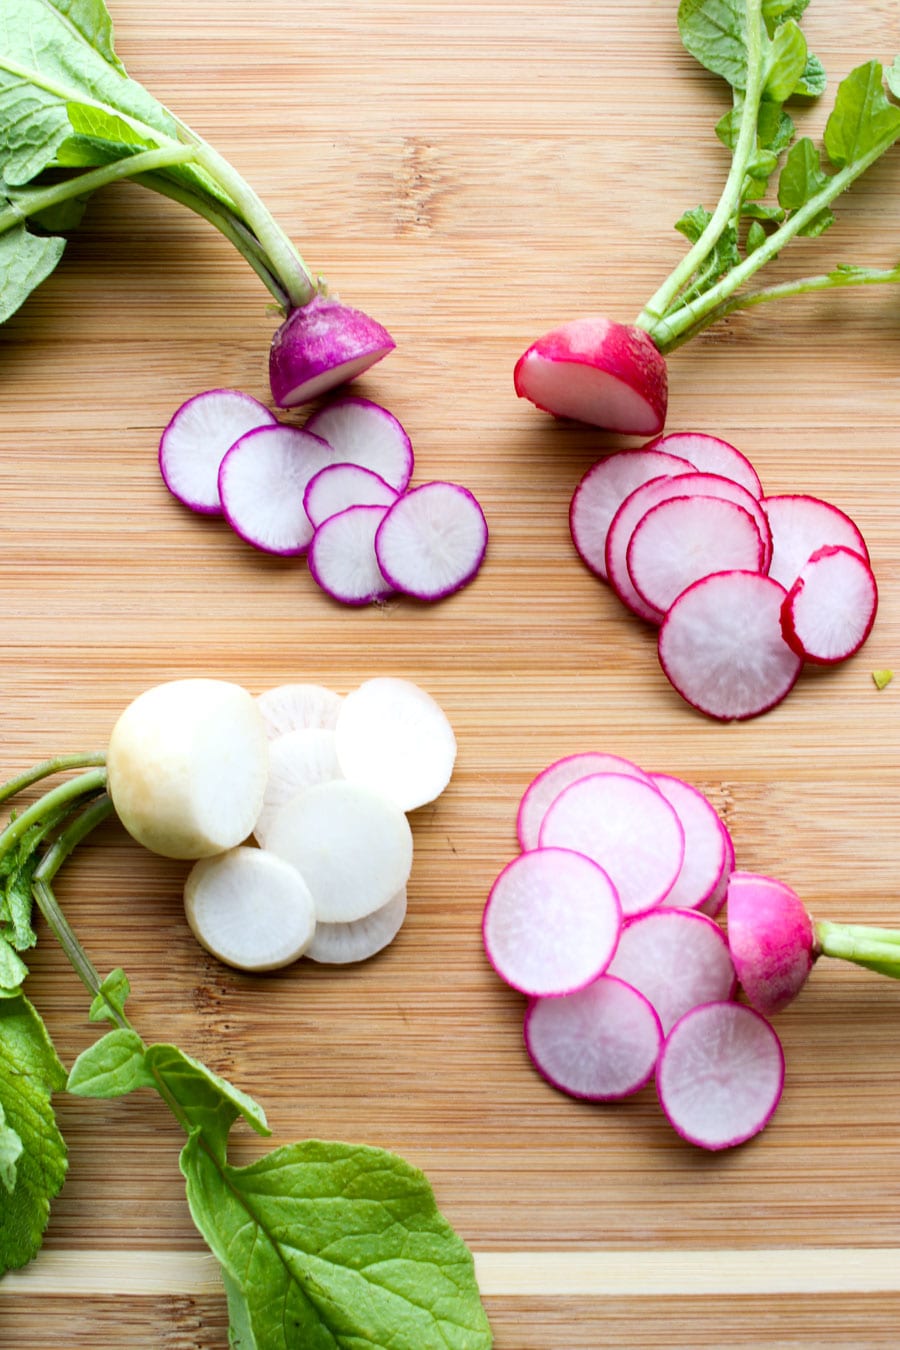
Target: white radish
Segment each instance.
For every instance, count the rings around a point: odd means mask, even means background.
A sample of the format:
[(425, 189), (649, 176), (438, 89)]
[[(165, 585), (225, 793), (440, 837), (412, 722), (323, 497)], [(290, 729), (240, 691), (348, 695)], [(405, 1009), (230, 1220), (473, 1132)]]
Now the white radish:
[(698, 471), (724, 476), (746, 488), (757, 500), (763, 496), (763, 489), (757, 472), (746, 456), (733, 445), (717, 437), (706, 433), (688, 432), (675, 432), (659, 436), (643, 448), (647, 452), (662, 452), (688, 459)]
[(300, 728), (269, 741), (269, 770), (262, 807), (253, 829), (254, 837), (265, 848), (271, 825), (281, 808), (302, 789), (342, 777), (337, 758), (335, 733), (332, 729), (316, 728)]
[(548, 808), (564, 789), (580, 779), (596, 773), (607, 772), (619, 773), (651, 782), (650, 775), (627, 759), (607, 752), (588, 751), (567, 756), (555, 762), (543, 770), (531, 782), (522, 797), (518, 808), (516, 824), (517, 836), (522, 850), (538, 848), (541, 827)]
[(407, 491), (389, 508), (378, 530), (375, 541), (376, 554), (381, 571), (395, 589), (418, 599), (430, 601), (447, 597), (469, 583), (479, 570), (487, 548), (488, 527), (480, 504), (469, 490), (457, 484), (435, 481)]
[(387, 599), (395, 589), (379, 567), (375, 547), (377, 531), (383, 522), (387, 507), (372, 505), (360, 505), (350, 507), (324, 521), (314, 532), (308, 549), (307, 560), (310, 573), (319, 587), (335, 600), (346, 605), (361, 606)]
[(218, 490), (223, 512), (228, 522), (239, 536), (260, 550), (285, 556), (305, 553), (314, 531), (303, 505), (307, 484), (323, 467), (332, 462), (333, 453), (325, 441), (300, 428), (280, 424), (253, 429), (235, 442), (222, 459), (218, 475)]
[(159, 447), (159, 467), (164, 483), (171, 493), (192, 510), (206, 514), (221, 514), (218, 485), (219, 466), (227, 451), (239, 438), (254, 428), (276, 424), (276, 417), (257, 400), (239, 390), (221, 388), (204, 392), (189, 399), (179, 407), (163, 431)]
[(624, 929), (609, 972), (637, 988), (655, 1008), (665, 1035), (684, 1013), (697, 1005), (732, 998), (736, 984), (734, 969), (725, 935), (713, 920), (692, 910), (677, 910), (664, 907), (635, 918)]
[(335, 730), (337, 760), (346, 779), (382, 794), (407, 813), (437, 798), (450, 781), (458, 749), (453, 728), (437, 701), (426, 691), (409, 680), (386, 676), (370, 679), (348, 694), (342, 703)]
[(726, 830), (712, 804), (697, 788), (674, 776), (655, 772), (650, 779), (677, 813), (685, 835), (685, 853), (681, 869), (675, 883), (663, 901), (662, 906), (684, 909), (698, 909), (711, 898), (720, 882), (727, 858)]
[(351, 964), (367, 960), (388, 946), (400, 931), (407, 913), (407, 892), (405, 887), (382, 907), (361, 919), (346, 923), (318, 923), (314, 937), (304, 954), (309, 959), (321, 964)]
[(333, 463), (320, 470), (310, 481), (306, 488), (303, 504), (307, 515), (314, 528), (329, 518), (352, 506), (359, 505), (371, 505), (390, 506), (397, 498), (398, 492), (376, 473), (355, 464), (343, 463)]
[(697, 468), (686, 459), (660, 451), (640, 449), (612, 454), (594, 464), (584, 475), (575, 490), (569, 507), (569, 525), (573, 543), (579, 555), (588, 568), (603, 579), (607, 579), (606, 560), (606, 540), (611, 522), (622, 503), (636, 488), (656, 478), (694, 472)]
[(310, 415), (305, 424), (307, 430), (321, 436), (332, 446), (335, 462), (351, 464), (370, 470), (399, 492), (405, 491), (411, 478), (414, 465), (414, 455), (409, 436), (397, 418), (386, 409), (368, 399), (353, 394), (332, 401)]
[(310, 683), (287, 683), (268, 689), (257, 697), (257, 705), (265, 723), (267, 737), (274, 739), (291, 731), (307, 728), (334, 729), (342, 702), (342, 696), (326, 687)]
[(771, 528), (773, 552), (767, 573), (787, 589), (791, 587), (813, 553), (826, 546), (843, 546), (869, 559), (867, 546), (859, 529), (846, 513), (829, 503), (815, 497), (803, 494), (786, 494), (766, 497), (761, 501)]
[(843, 546), (832, 546), (817, 549), (805, 564), (785, 597), (781, 612), (782, 631), (787, 644), (803, 659), (817, 664), (828, 665), (847, 659), (858, 651), (871, 633), (878, 606), (878, 587), (872, 570), (864, 555)]
[(395, 343), (383, 327), (361, 311), (349, 307), (330, 297), (317, 294), (306, 305), (293, 309), (274, 335), (269, 354), (269, 376), (272, 393), (278, 407), (293, 407), (317, 398), (339, 385), (350, 381), (393, 350)]

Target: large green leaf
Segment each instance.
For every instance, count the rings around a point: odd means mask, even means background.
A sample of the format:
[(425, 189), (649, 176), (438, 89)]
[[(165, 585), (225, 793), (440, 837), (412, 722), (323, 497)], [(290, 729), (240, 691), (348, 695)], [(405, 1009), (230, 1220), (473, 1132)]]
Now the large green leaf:
[(878, 61), (872, 60), (854, 69), (839, 85), (833, 109), (827, 121), (824, 136), (825, 147), (832, 164), (840, 168), (880, 152), (900, 136), (900, 108), (888, 100), (883, 87), (883, 68)]

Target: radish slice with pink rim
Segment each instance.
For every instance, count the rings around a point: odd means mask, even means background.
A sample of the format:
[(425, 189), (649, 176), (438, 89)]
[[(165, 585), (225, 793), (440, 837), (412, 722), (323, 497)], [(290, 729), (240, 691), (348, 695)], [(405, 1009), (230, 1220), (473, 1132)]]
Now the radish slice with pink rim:
[(607, 579), (605, 552), (607, 534), (613, 518), (624, 500), (638, 487), (655, 478), (694, 472), (696, 467), (688, 461), (671, 454), (644, 449), (618, 452), (596, 463), (584, 474), (572, 497), (569, 512), (569, 527), (575, 549), (588, 568), (603, 579)]
[(304, 728), (331, 728), (335, 726), (342, 701), (341, 695), (324, 686), (310, 683), (287, 683), (270, 688), (259, 695), (256, 702), (265, 724), (267, 736), (271, 740), (292, 731)]
[(781, 612), (782, 633), (787, 643), (804, 660), (823, 665), (835, 664), (855, 654), (867, 639), (874, 624), (878, 605), (878, 590), (875, 577), (865, 557), (843, 546), (823, 547), (813, 553), (786, 595)]
[(405, 491), (412, 476), (414, 464), (414, 456), (410, 438), (397, 418), (384, 407), (359, 395), (348, 395), (330, 402), (310, 415), (305, 424), (306, 429), (322, 437), (333, 447), (335, 462), (354, 464), (375, 473), (398, 492)]
[(757, 500), (763, 496), (763, 489), (757, 472), (746, 456), (731, 444), (715, 436), (704, 433), (690, 432), (675, 432), (659, 436), (644, 447), (645, 451), (656, 451), (682, 457), (691, 462), (698, 471), (724, 476), (746, 488)]
[(179, 407), (163, 431), (159, 447), (159, 467), (164, 483), (170, 492), (192, 510), (204, 514), (222, 514), (218, 485), (219, 466), (226, 453), (239, 438), (254, 428), (276, 424), (276, 417), (254, 398), (235, 389), (221, 388), (204, 392), (189, 399)]
[(237, 440), (224, 455), (218, 472), (218, 490), (223, 512), (228, 522), (239, 536), (258, 549), (285, 557), (306, 553), (314, 530), (304, 509), (304, 494), (310, 479), (332, 460), (332, 451), (326, 442), (302, 429), (284, 424), (254, 428)]
[(844, 546), (869, 560), (868, 549), (861, 533), (849, 516), (838, 508), (818, 498), (802, 494), (787, 494), (765, 497), (762, 502), (771, 530), (773, 551), (767, 574), (789, 589), (813, 553), (826, 546)]
[(681, 869), (674, 885), (662, 903), (663, 907), (698, 909), (712, 896), (720, 882), (727, 858), (726, 832), (712, 804), (699, 790), (680, 779), (670, 775), (656, 773), (650, 776), (652, 783), (676, 811), (685, 833), (685, 854)]
[(732, 874), (735, 868), (735, 848), (730, 832), (722, 822), (722, 828), (725, 844), (725, 862), (720, 876), (713, 891), (707, 899), (697, 907), (698, 911), (714, 918), (721, 912), (726, 902), (728, 885)]
[(604, 772), (612, 772), (638, 778), (648, 783), (652, 782), (650, 775), (627, 759), (610, 753), (589, 751), (564, 757), (546, 768), (532, 780), (522, 797), (518, 808), (516, 824), (517, 836), (522, 850), (538, 848), (542, 822), (550, 805), (563, 790), (574, 782), (593, 774)]
[(346, 923), (317, 923), (313, 939), (303, 955), (319, 964), (343, 964), (358, 963), (369, 959), (389, 945), (399, 933), (407, 914), (407, 891), (405, 887), (382, 907), (358, 920)]
[(431, 601), (447, 597), (468, 584), (479, 570), (487, 548), (488, 530), (482, 509), (472, 493), (460, 485), (435, 481), (407, 491), (389, 508), (375, 538), (375, 550), (380, 569), (394, 589), (421, 600)]
[(278, 407), (292, 407), (308, 402), (353, 379), (393, 350), (395, 343), (385, 328), (360, 310), (351, 308), (330, 297), (316, 294), (306, 305), (294, 309), (274, 334), (269, 355), (269, 376), (272, 393)]
[(799, 896), (786, 884), (758, 874), (734, 872), (729, 881), (727, 896), (727, 928), (728, 942), (739, 982), (749, 1003), (761, 1013), (769, 1015), (780, 1011), (794, 999), (805, 983), (813, 967), (817, 945), (813, 924)]
[(736, 984), (734, 969), (725, 936), (713, 920), (695, 911), (660, 908), (632, 919), (623, 930), (616, 953), (607, 971), (634, 986), (650, 1001), (660, 1020), (665, 1034), (687, 1010), (704, 1003), (728, 999), (733, 996)]
[(395, 590), (379, 568), (375, 550), (376, 534), (384, 519), (387, 508), (380, 506), (353, 506), (325, 520), (313, 533), (307, 555), (309, 571), (318, 586), (335, 600), (347, 605), (360, 606), (387, 599)]
[(303, 501), (304, 508), (311, 523), (316, 528), (329, 518), (352, 506), (359, 505), (391, 506), (399, 494), (382, 478), (370, 470), (357, 465), (346, 463), (328, 464), (312, 477), (306, 488)]

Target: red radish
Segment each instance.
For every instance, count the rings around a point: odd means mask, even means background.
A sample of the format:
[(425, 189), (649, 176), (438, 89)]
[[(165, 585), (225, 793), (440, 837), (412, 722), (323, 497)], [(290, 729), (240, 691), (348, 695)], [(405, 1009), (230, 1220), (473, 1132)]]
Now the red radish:
[(652, 1078), (662, 1041), (662, 1033), (658, 1017), (646, 998), (628, 984), (609, 976), (601, 976), (583, 989), (558, 998), (539, 998), (532, 1001), (525, 1014), (524, 1035), (526, 1049), (535, 1067), (553, 1086), (571, 1096), (598, 1101), (618, 1100), (639, 1090)]
[(479, 570), (487, 548), (488, 529), (480, 504), (466, 488), (446, 482), (430, 482), (402, 494), (388, 510), (375, 538), (376, 557), (382, 572), (394, 589), (419, 599), (429, 601), (445, 598), (469, 583)]
[(735, 972), (725, 935), (713, 920), (692, 910), (662, 908), (635, 917), (624, 928), (609, 973), (629, 983), (645, 996), (656, 1011), (665, 1035), (684, 1013), (697, 1005), (732, 998), (735, 988)]
[(353, 379), (394, 349), (395, 344), (386, 329), (359, 310), (350, 308), (335, 299), (316, 294), (307, 304), (293, 309), (274, 335), (269, 353), (269, 373), (271, 390), (276, 404), (283, 408), (304, 404)]
[(873, 626), (878, 604), (877, 582), (864, 555), (843, 546), (828, 546), (815, 551), (803, 567), (784, 600), (781, 612), (782, 632), (789, 646), (805, 660), (824, 665), (834, 664), (852, 656), (865, 642)]
[(316, 473), (306, 487), (303, 504), (310, 522), (316, 528), (332, 516), (354, 505), (373, 505), (390, 506), (396, 499), (399, 493), (382, 478), (370, 470), (357, 465), (346, 463), (332, 463)]
[(309, 959), (320, 964), (345, 964), (361, 962), (369, 959), (390, 944), (397, 935), (404, 922), (407, 911), (407, 893), (405, 887), (379, 909), (356, 921), (345, 923), (317, 923), (314, 935), (304, 954)]
[(257, 697), (257, 706), (265, 724), (267, 736), (271, 740), (292, 731), (304, 728), (334, 728), (342, 701), (341, 695), (323, 686), (307, 683), (290, 683), (268, 689)]
[(698, 471), (720, 475), (740, 484), (759, 500), (763, 495), (763, 489), (757, 472), (746, 456), (733, 445), (717, 437), (705, 433), (691, 432), (678, 432), (662, 435), (644, 446), (644, 452), (662, 452), (682, 457), (691, 462)]
[(302, 429), (284, 424), (252, 429), (235, 442), (222, 459), (218, 474), (218, 491), (225, 517), (237, 534), (255, 547), (267, 552), (287, 556), (305, 553), (314, 531), (304, 508), (304, 494), (310, 479), (332, 460), (332, 451), (324, 440)]
[(569, 513), (570, 532), (577, 552), (587, 566), (601, 578), (606, 579), (606, 539), (611, 522), (622, 503), (636, 488), (655, 478), (693, 472), (695, 468), (688, 460), (658, 451), (644, 449), (619, 452), (597, 462), (583, 476), (572, 497)]
[(697, 910), (713, 896), (718, 886), (728, 858), (727, 832), (713, 806), (701, 792), (681, 779), (663, 773), (655, 773), (651, 775), (652, 783), (676, 811), (685, 834), (685, 854), (681, 869), (674, 885), (662, 902), (663, 906)]
[(163, 431), (159, 447), (159, 467), (164, 483), (170, 492), (192, 510), (205, 514), (221, 514), (218, 480), (219, 467), (227, 451), (239, 438), (252, 429), (277, 423), (274, 415), (253, 397), (234, 389), (221, 388), (204, 392), (189, 399), (178, 408)]
[(614, 754), (590, 751), (565, 757), (545, 768), (529, 785), (521, 799), (516, 820), (517, 836), (522, 850), (538, 848), (541, 825), (548, 808), (564, 789), (580, 779), (600, 772), (613, 772), (635, 777), (651, 783), (651, 777), (630, 761)]
[(708, 1150), (718, 1150), (739, 1145), (760, 1132), (770, 1120), (781, 1098), (785, 1074), (784, 1053), (775, 1031), (758, 1012), (735, 1002), (712, 1002), (688, 1011), (669, 1032), (659, 1058), (656, 1077), (659, 1100), (666, 1116), (678, 1134), (690, 1142)]
[(749, 1003), (761, 1013), (771, 1015), (786, 1007), (797, 995), (811, 973), (817, 950), (814, 926), (799, 896), (788, 886), (771, 878), (743, 872), (734, 872), (730, 878), (727, 894), (727, 923), (728, 941), (738, 980)]
[(347, 463), (371, 470), (399, 492), (405, 491), (412, 476), (414, 457), (410, 438), (397, 418), (386, 409), (370, 400), (357, 395), (347, 395), (333, 400), (310, 415), (305, 424), (307, 430), (324, 438), (333, 447), (335, 462)]
[(559, 996), (585, 987), (605, 971), (615, 951), (621, 929), (622, 913), (616, 889), (605, 871), (580, 853), (551, 846), (519, 855), (503, 869), (491, 888), (483, 915), (482, 933), (485, 952), (498, 975), (510, 986), (530, 996)]
[(436, 799), (450, 781), (458, 749), (452, 727), (442, 708), (429, 693), (412, 682), (394, 677), (375, 677), (364, 682), (345, 697), (335, 726), (335, 749), (340, 770), (348, 780), (368, 786), (391, 800), (404, 811), (411, 811)]
[(843, 511), (820, 499), (805, 494), (788, 494), (765, 497), (762, 502), (771, 528), (773, 551), (768, 573), (787, 589), (791, 587), (813, 553), (826, 546), (843, 546), (859, 554), (868, 561), (868, 552), (864, 539), (854, 522)]
[(346, 605), (361, 606), (388, 598), (393, 592), (393, 586), (384, 576), (378, 564), (375, 549), (376, 534), (384, 519), (387, 508), (380, 506), (360, 506), (351, 507), (325, 520), (314, 532), (308, 550), (307, 559), (310, 573), (318, 586), (334, 599)]

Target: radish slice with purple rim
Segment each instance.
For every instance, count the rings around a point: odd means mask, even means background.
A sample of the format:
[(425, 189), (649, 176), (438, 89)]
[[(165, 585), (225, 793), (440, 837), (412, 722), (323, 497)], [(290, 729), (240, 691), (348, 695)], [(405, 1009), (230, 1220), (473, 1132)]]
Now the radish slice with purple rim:
[(608, 531), (613, 518), (624, 500), (638, 487), (655, 478), (694, 472), (696, 468), (689, 461), (667, 453), (644, 449), (614, 453), (596, 463), (585, 473), (574, 492), (569, 508), (569, 527), (575, 549), (587, 567), (602, 579), (607, 580), (605, 549)]
[(781, 609), (782, 632), (787, 643), (804, 660), (823, 665), (831, 665), (847, 659), (858, 651), (868, 637), (874, 624), (878, 605), (878, 591), (875, 577), (865, 557), (844, 546), (823, 547), (814, 552), (787, 593)]
[(635, 918), (625, 926), (609, 972), (638, 989), (653, 1005), (665, 1034), (685, 1012), (698, 1005), (731, 998), (735, 992), (736, 978), (728, 944), (722, 931), (713, 920), (695, 911), (662, 908)]
[(712, 896), (720, 882), (727, 860), (726, 832), (713, 806), (701, 792), (678, 777), (654, 772), (651, 776), (652, 783), (676, 811), (685, 834), (685, 854), (681, 869), (674, 885), (663, 901), (662, 906), (684, 909), (698, 909)]
[(550, 805), (563, 790), (574, 782), (593, 774), (604, 772), (614, 772), (638, 778), (648, 783), (652, 782), (651, 776), (631, 761), (611, 753), (590, 751), (564, 757), (547, 767), (532, 780), (521, 799), (517, 814), (516, 827), (518, 840), (523, 851), (538, 847), (542, 822)]
[(304, 728), (333, 728), (336, 724), (338, 713), (342, 703), (342, 696), (327, 687), (310, 683), (287, 683), (266, 690), (257, 697), (256, 702), (265, 724), (267, 736), (271, 740), (292, 731)]
[(226, 453), (239, 438), (254, 428), (277, 424), (274, 415), (257, 400), (239, 390), (222, 388), (204, 392), (189, 399), (179, 407), (163, 431), (159, 446), (159, 468), (166, 487), (179, 500), (194, 511), (204, 514), (221, 514), (218, 480), (219, 467)]
[(405, 887), (378, 910), (358, 920), (347, 923), (317, 923), (314, 936), (304, 955), (315, 963), (332, 965), (358, 963), (369, 959), (389, 945), (399, 933), (407, 914), (407, 892)]
[(306, 487), (303, 504), (307, 515), (315, 529), (329, 518), (352, 506), (367, 505), (391, 506), (399, 493), (377, 474), (361, 466), (348, 463), (335, 463), (326, 466), (314, 475)]
[(751, 1008), (732, 1002), (714, 1002), (692, 1009), (672, 1028), (663, 1046), (655, 1073), (661, 1108), (677, 1133), (689, 1142), (709, 1150), (718, 1150), (742, 1144), (766, 1127), (782, 1096), (785, 1073), (784, 1055), (779, 1039), (769, 1023)]
[(757, 499), (763, 498), (763, 490), (758, 474), (746, 456), (733, 445), (717, 437), (706, 433), (688, 432), (677, 432), (661, 435), (644, 447), (645, 451), (663, 452), (689, 460), (698, 471), (724, 476), (746, 488)]
[(447, 597), (468, 584), (479, 570), (487, 548), (488, 529), (481, 507), (471, 492), (457, 484), (435, 481), (407, 491), (388, 510), (375, 538), (375, 551), (382, 574), (396, 590), (421, 600), (430, 601)]
[(818, 498), (802, 494), (787, 494), (765, 497), (762, 502), (771, 530), (773, 552), (767, 573), (787, 589), (791, 587), (814, 552), (826, 546), (843, 546), (859, 554), (868, 562), (869, 556), (865, 540), (855, 523), (840, 509)]
[(353, 379), (394, 349), (395, 343), (383, 326), (361, 311), (349, 307), (330, 297), (315, 295), (308, 303), (293, 310), (274, 335), (269, 353), (269, 376), (272, 393), (278, 407), (286, 408), (304, 404)]
[(727, 937), (738, 980), (749, 1003), (761, 1013), (770, 1015), (782, 1010), (796, 997), (812, 970), (816, 953), (816, 937), (813, 924), (800, 898), (789, 886), (772, 878), (744, 872), (734, 872), (729, 881), (727, 896)]
[(598, 1101), (619, 1100), (638, 1091), (651, 1080), (663, 1039), (659, 1019), (649, 1002), (632, 986), (605, 974), (580, 991), (557, 998), (533, 999), (526, 1012), (524, 1024), (525, 1047), (535, 1067), (555, 1088), (573, 1097)]
[(452, 726), (439, 704), (428, 692), (412, 682), (395, 677), (376, 677), (365, 682), (345, 696), (335, 730), (337, 759), (344, 777), (381, 793), (407, 812), (435, 800), (450, 782), (458, 748)]
[(585, 987), (605, 971), (615, 951), (622, 925), (622, 913), (615, 887), (606, 873), (582, 854), (565, 849), (544, 847), (518, 856), (503, 869), (491, 888), (483, 914), (482, 934), (486, 955), (497, 974), (510, 986), (530, 996), (559, 996)]
[(412, 476), (414, 457), (410, 438), (397, 418), (385, 408), (362, 396), (348, 395), (330, 402), (311, 414), (305, 423), (306, 429), (324, 438), (333, 448), (335, 462), (355, 464), (376, 474), (399, 492), (405, 491)]
[(336, 738), (333, 730), (321, 728), (299, 728), (274, 739), (269, 742), (269, 771), (261, 810), (256, 822), (253, 833), (259, 844), (265, 848), (269, 830), (281, 807), (301, 789), (342, 777), (336, 751)]
[(375, 550), (375, 539), (386, 513), (387, 507), (361, 505), (350, 507), (324, 521), (313, 533), (307, 555), (309, 571), (318, 586), (334, 599), (346, 605), (361, 606), (387, 599), (394, 589), (379, 567)]
[(333, 452), (324, 440), (302, 429), (284, 424), (255, 428), (238, 439), (224, 455), (218, 471), (218, 490), (223, 512), (229, 524), (242, 539), (263, 551), (284, 556), (305, 554), (314, 531), (304, 508), (304, 494), (310, 479), (332, 460)]

